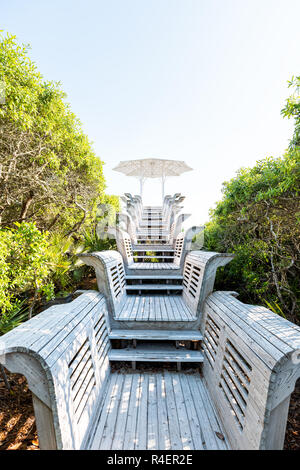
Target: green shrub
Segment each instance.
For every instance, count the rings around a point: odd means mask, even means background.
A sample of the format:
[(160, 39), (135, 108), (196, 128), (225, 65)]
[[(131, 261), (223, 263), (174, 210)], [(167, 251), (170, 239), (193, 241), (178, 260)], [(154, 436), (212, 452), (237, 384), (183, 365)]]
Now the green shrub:
[(15, 228), (0, 230), (0, 308), (1, 316), (0, 321), (4, 324), (11, 320), (13, 325), (24, 317), (24, 310), (25, 306), (24, 302), (20, 303), (20, 296), (26, 293), (27, 297), (28, 316), (30, 317), (34, 307), (39, 300), (44, 297), (48, 300), (54, 297), (55, 282), (59, 281), (63, 287), (66, 285), (65, 276), (70, 264), (64, 253), (65, 246), (54, 241), (56, 240), (50, 238), (49, 233), (39, 231), (34, 223), (28, 223), (24, 222), (15, 224)]
[(217, 272), (216, 288), (235, 290), (241, 293), (241, 300), (248, 302), (258, 302), (268, 306), (274, 312), (300, 324), (299, 308), (300, 304), (300, 256), (299, 251), (300, 229), (300, 96), (300, 76), (292, 79), (288, 86), (294, 86), (294, 92), (288, 99), (282, 113), (286, 117), (295, 119), (294, 133), (287, 151), (281, 158), (269, 157), (257, 162), (253, 168), (241, 168), (233, 179), (223, 184), (223, 198), (211, 212), (210, 222), (206, 225), (205, 240), (205, 247), (210, 250), (235, 253), (235, 259)]

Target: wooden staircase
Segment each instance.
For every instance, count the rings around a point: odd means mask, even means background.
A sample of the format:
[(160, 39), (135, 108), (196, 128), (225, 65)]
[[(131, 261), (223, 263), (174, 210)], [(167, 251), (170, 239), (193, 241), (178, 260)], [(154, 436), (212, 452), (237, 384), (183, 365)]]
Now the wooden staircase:
[[(173, 263), (175, 251), (174, 246), (167, 243), (170, 238), (170, 228), (167, 223), (163, 218), (163, 209), (159, 207), (148, 206), (144, 208), (137, 233), (137, 244), (132, 244), (133, 258), (135, 263), (148, 263), (145, 267), (151, 273), (149, 263)], [(169, 274), (169, 270), (165, 268), (165, 272), (160, 271), (158, 275), (145, 274), (145, 271), (140, 273), (140, 275), (126, 275), (126, 292), (130, 294), (155, 294), (155, 292), (162, 294), (176, 294), (180, 295), (183, 289), (182, 282), (183, 276), (179, 274)]]
[[(138, 296), (150, 296), (154, 305), (158, 298), (154, 296), (181, 296), (183, 289), (183, 275), (171, 271), (166, 263), (174, 263), (175, 248), (170, 243), (171, 227), (163, 216), (163, 207), (144, 207), (136, 232), (137, 236), (136, 244), (132, 244), (132, 251), (134, 263), (139, 263), (140, 268), (144, 267), (139, 274), (126, 274), (126, 293)], [(199, 330), (180, 330), (145, 329), (136, 329), (134, 320), (130, 329), (112, 329), (109, 335), (112, 347), (108, 355), (110, 362), (131, 362), (134, 370), (137, 362), (177, 363), (177, 369), (181, 370), (181, 363), (196, 363), (201, 364), (203, 360), (201, 349), (202, 336)], [(158, 273), (150, 269), (157, 263), (162, 263), (162, 268)], [(128, 323), (130, 314), (123, 314), (124, 320)], [(129, 309), (134, 308), (130, 303)], [(178, 305), (174, 301), (174, 308)]]
[(201, 349), (201, 342), (203, 338), (199, 331), (187, 330), (183, 331), (173, 330), (168, 330), (164, 331), (158, 330), (112, 330), (109, 335), (112, 347), (108, 355), (110, 362), (131, 362), (134, 370), (136, 367), (136, 362), (151, 362), (168, 363), (173, 362), (177, 363), (177, 369), (181, 371), (181, 363), (197, 363), (200, 365), (203, 361), (203, 355)]

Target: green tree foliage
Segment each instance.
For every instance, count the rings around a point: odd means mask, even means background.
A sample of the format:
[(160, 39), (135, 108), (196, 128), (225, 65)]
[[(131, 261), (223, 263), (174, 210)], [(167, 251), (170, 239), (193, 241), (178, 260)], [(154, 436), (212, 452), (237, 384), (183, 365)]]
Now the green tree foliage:
[(291, 95), (286, 101), (286, 105), (281, 112), (284, 117), (291, 118), (293, 117), (295, 122), (295, 127), (293, 137), (290, 142), (289, 149), (298, 149), (299, 151), (300, 145), (300, 76), (294, 77), (288, 82), (288, 86), (294, 88), (294, 92)]
[(295, 131), (288, 150), (282, 158), (267, 158), (260, 161), (252, 168), (241, 168), (235, 178), (223, 184), (223, 198), (211, 212), (211, 219), (206, 228), (205, 247), (210, 250), (235, 253), (235, 259), (218, 274), (216, 288), (236, 290), (241, 293), (241, 299), (247, 302), (263, 303), (277, 313), (286, 317), (295, 322), (299, 322), (300, 275), (299, 271), (300, 231), (300, 148), (299, 143), (300, 116), (299, 77), (291, 82), (296, 88), (296, 92), (287, 100), (287, 104), (282, 112), (286, 116), (295, 118)]
[(35, 221), (38, 228), (45, 230), (58, 230), (67, 235), (77, 232), (94, 218), (97, 204), (103, 201), (105, 186), (101, 161), (95, 154), (87, 137), (82, 131), (80, 122), (72, 112), (58, 83), (43, 80), (35, 65), (28, 56), (28, 47), (18, 44), (14, 36), (8, 35), (0, 38), (0, 79), (5, 89), (5, 103), (0, 105), (0, 222), (3, 227), (12, 227), (14, 222)]
[[(11, 229), (0, 229), (0, 236), (0, 333), (8, 331), (9, 327), (14, 327), (18, 321), (24, 319), (26, 305), (27, 307), (26, 316), (31, 316), (34, 307), (39, 300), (43, 297), (48, 300), (54, 296), (55, 281), (62, 278), (62, 275), (68, 271), (70, 267), (70, 263), (63, 251), (64, 245), (54, 245), (53, 240), (48, 232), (42, 232), (38, 230), (34, 223), (15, 223), (15, 227)], [(21, 301), (20, 298), (25, 291), (29, 297), (29, 302)]]
[[(98, 239), (89, 241), (86, 236), (95, 233), (96, 227), (105, 216), (98, 209), (103, 206), (113, 207), (114, 214), (119, 208), (118, 197), (106, 195), (102, 161), (96, 156), (87, 137), (83, 132), (79, 121), (71, 111), (59, 83), (44, 80), (29, 57), (28, 46), (18, 44), (15, 35), (0, 36), (0, 334), (8, 331), (36, 312), (42, 301), (49, 300), (56, 293), (63, 294), (74, 288), (78, 279), (78, 267), (80, 263), (75, 254), (85, 249), (107, 249), (115, 246), (113, 242), (105, 243)], [(81, 276), (86, 274), (86, 267), (79, 266)]]

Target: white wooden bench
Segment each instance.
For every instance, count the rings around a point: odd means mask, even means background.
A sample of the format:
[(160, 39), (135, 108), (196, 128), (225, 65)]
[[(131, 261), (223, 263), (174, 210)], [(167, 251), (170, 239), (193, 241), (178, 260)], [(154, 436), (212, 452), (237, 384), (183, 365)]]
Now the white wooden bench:
[[(191, 249), (193, 237), (202, 231), (205, 227), (197, 227), (192, 227), (185, 232), (180, 232), (174, 241), (172, 247), (174, 250), (174, 260), (172, 263), (148, 262), (134, 262), (134, 250), (130, 235), (126, 232), (117, 228), (115, 233), (118, 250), (122, 255), (125, 266), (125, 270), (127, 274), (147, 274), (148, 270), (153, 270), (159, 274), (163, 274), (167, 270), (174, 270), (174, 273), (180, 273), (182, 270), (186, 253)], [(147, 250), (147, 245), (142, 246), (146, 252)], [(164, 249), (162, 245), (157, 247), (161, 249)], [(149, 255), (149, 259), (156, 257)], [(149, 249), (154, 248), (151, 245)], [(167, 246), (165, 251), (168, 251)]]
[(24, 374), (27, 379), (29, 387), (32, 392), (39, 442), (42, 449), (73, 449), (86, 448), (86, 444), (105, 392), (110, 371), (108, 357), (110, 346), (108, 335), (107, 311), (104, 297), (96, 291), (84, 293), (71, 303), (51, 307), (0, 338), (0, 361), (12, 372)]
[(161, 234), (165, 230), (169, 230), (171, 225), (175, 222), (175, 217), (179, 210), (179, 204), (185, 199), (178, 193), (172, 197), (166, 195), (163, 206), (159, 208), (153, 207), (147, 207), (143, 208), (141, 198), (135, 196), (134, 198), (130, 193), (125, 193), (125, 197), (121, 199), (126, 203), (126, 212), (130, 215), (135, 227), (135, 232), (144, 235), (149, 232), (144, 228), (148, 226), (149, 220), (151, 223), (151, 230), (156, 233), (156, 227), (162, 226)]
[(203, 374), (206, 385), (228, 437), (231, 447), (235, 449), (279, 449), (283, 448), (290, 396), (300, 373), (300, 328), (263, 307), (243, 304), (227, 292), (214, 292), (206, 299), (202, 319), (201, 330), (204, 337), (204, 346), (205, 358), (203, 368)]
[(93, 253), (86, 253), (79, 256), (84, 263), (94, 267), (96, 274), (99, 291), (104, 294), (107, 299), (111, 326), (115, 328), (152, 328), (153, 326), (170, 329), (170, 322), (172, 322), (175, 328), (197, 328), (199, 324), (204, 301), (208, 294), (212, 292), (217, 268), (226, 264), (232, 259), (233, 255), (199, 251), (192, 251), (186, 256), (183, 273), (183, 288), (181, 296), (177, 295), (126, 295), (126, 289), (125, 272), (122, 257), (118, 251), (104, 251)]
[(104, 297), (96, 291), (88, 291), (70, 303), (51, 307), (0, 338), (0, 360), (10, 371), (25, 375), (32, 394), (40, 447), (44, 449), (151, 449), (282, 449), (290, 394), (300, 373), (299, 362), (300, 328), (263, 308), (243, 304), (226, 292), (214, 292), (205, 300), (201, 326), (204, 337), (204, 359), (202, 377), (197, 373), (173, 372), (166, 370), (154, 372), (111, 372), (108, 356), (111, 350), (108, 314)]

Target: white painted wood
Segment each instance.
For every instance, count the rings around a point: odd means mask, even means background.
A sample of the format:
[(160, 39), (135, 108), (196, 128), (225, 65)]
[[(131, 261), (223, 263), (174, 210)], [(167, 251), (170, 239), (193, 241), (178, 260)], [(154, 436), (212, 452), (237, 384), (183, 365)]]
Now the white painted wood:
[(98, 422), (96, 423), (96, 427), (90, 446), (91, 450), (99, 450), (101, 441), (105, 425), (107, 421), (108, 416), (108, 412), (110, 408), (110, 404), (112, 397), (118, 390), (116, 390), (118, 377), (117, 374), (111, 374), (109, 382), (106, 390), (104, 402), (101, 407), (101, 413)]
[(57, 445), (54, 426), (53, 421), (52, 410), (42, 401), (33, 393), (32, 398), (37, 429), (40, 449), (55, 450), (57, 449)]
[(1, 338), (2, 352), (6, 365), (10, 370), (24, 374), (28, 380), (28, 384), (34, 395), (33, 401), (36, 412), (37, 427), (42, 448), (54, 448), (54, 443), (59, 448), (80, 448), (87, 440), (101, 400), (104, 393), (108, 376), (110, 370), (107, 355), (110, 347), (108, 337), (107, 313), (104, 296), (95, 291), (85, 293), (69, 304), (51, 310), (49, 315), (46, 311), (12, 331)]
[[(191, 432), (191, 436), (193, 441), (193, 448), (197, 450), (203, 450), (203, 441), (202, 443), (203, 438), (201, 432), (201, 426), (197, 418), (197, 412), (195, 408), (194, 401), (190, 389), (188, 382), (189, 382), (187, 375), (183, 374), (176, 374), (176, 376), (180, 382), (182, 391), (184, 398), (186, 408), (187, 416), (187, 420), (189, 424)], [(196, 397), (197, 401), (200, 398)]]
[(182, 445), (183, 450), (190, 450), (194, 449), (193, 440), (192, 436), (185, 402), (185, 398), (182, 392), (180, 380), (180, 374), (175, 373), (171, 373), (171, 378), (174, 391), (174, 395), (176, 408), (177, 412), (180, 433)]
[(140, 402), (141, 396), (141, 388), (140, 383), (141, 379), (139, 374), (137, 373), (132, 375), (132, 386), (129, 400), (129, 404), (126, 424), (126, 428), (123, 437), (123, 449), (129, 450), (133, 450), (135, 446), (136, 440), (135, 438), (136, 434), (137, 419), (138, 407)]
[(122, 330), (114, 329), (110, 331), (109, 336), (110, 339), (125, 339), (130, 340), (134, 339), (143, 340), (172, 340), (176, 341), (180, 340), (185, 341), (199, 341), (203, 339), (203, 335), (199, 331), (195, 330), (139, 330)]
[(147, 441), (147, 450), (153, 450), (157, 449), (158, 445), (158, 426), (157, 403), (157, 393), (155, 375), (150, 373), (149, 377), (148, 392), (148, 418)]
[(112, 391), (111, 400), (107, 412), (107, 417), (102, 436), (100, 443), (100, 450), (107, 450), (111, 448), (111, 444), (113, 439), (116, 425), (119, 411), (119, 406), (122, 399), (122, 393), (124, 384), (122, 374), (118, 374), (116, 382)]
[(153, 291), (154, 290), (158, 291), (163, 290), (172, 290), (181, 291), (184, 287), (180, 286), (169, 284), (134, 284), (126, 286), (126, 290), (128, 291), (145, 290), (149, 291), (149, 290)]
[(157, 448), (159, 450), (167, 450), (171, 449), (170, 433), (171, 433), (169, 426), (168, 414), (166, 400), (166, 390), (164, 374), (158, 373), (156, 375), (157, 403), (157, 413), (159, 421), (157, 441), (158, 441)]
[[(182, 297), (178, 295), (169, 295), (159, 296), (143, 295), (139, 296), (129, 295), (124, 300), (123, 307), (114, 318), (119, 321), (149, 321), (153, 322), (160, 321), (169, 321), (191, 322), (196, 320), (196, 318), (184, 303)], [(158, 314), (155, 312), (157, 307)]]
[(140, 399), (138, 405), (137, 425), (135, 439), (135, 450), (143, 450), (147, 449), (147, 414), (148, 392), (148, 388), (149, 374), (141, 374), (140, 388), (141, 386)]
[(129, 404), (131, 393), (132, 381), (133, 375), (126, 375), (125, 377), (122, 391), (120, 404), (117, 416), (117, 420), (115, 428), (111, 447), (115, 450), (123, 450), (125, 427), (126, 429), (126, 423), (128, 414)]
[(177, 412), (175, 399), (173, 386), (170, 374), (166, 370), (164, 374), (165, 379), (166, 401), (169, 420), (171, 447), (172, 450), (181, 450), (183, 449), (180, 432)]
[(208, 297), (205, 303), (202, 325), (202, 331), (204, 335), (204, 355), (203, 372), (206, 384), (214, 405), (226, 431), (231, 447), (239, 449), (278, 449), (282, 448), (287, 417), (289, 399), (295, 385), (296, 377), (300, 377), (300, 367), (293, 359), (295, 352), (300, 348), (300, 329), (284, 319), (261, 307), (243, 304), (230, 294), (222, 292), (215, 292)]
[(197, 362), (201, 363), (203, 360), (203, 356), (201, 352), (196, 350), (177, 349), (174, 347), (167, 344), (159, 344), (154, 348), (152, 344), (138, 344), (136, 348), (127, 347), (126, 349), (112, 349), (109, 353), (109, 357), (110, 361), (122, 361), (165, 362)]
[[(0, 355), (9, 370), (24, 373), (32, 390), (40, 441), (43, 448), (76, 449), (83, 448), (106, 449), (194, 449), (225, 449), (230, 446), (236, 449), (282, 449), (290, 396), (300, 372), (295, 356), (300, 351), (300, 328), (275, 315), (263, 307), (241, 304), (231, 292), (212, 292), (217, 268), (232, 260), (232, 255), (200, 251), (188, 252), (189, 236), (179, 233), (173, 246), (170, 248), (179, 196), (167, 199), (163, 208), (153, 210), (163, 218), (151, 217), (141, 224), (143, 209), (139, 199), (128, 195), (130, 216), (132, 222), (131, 235), (116, 230), (123, 244), (120, 250), (127, 264), (127, 276), (120, 253), (109, 251), (83, 255), (84, 261), (95, 267), (100, 293), (92, 291), (83, 294), (69, 304), (52, 307), (1, 338), (2, 348)], [(198, 375), (175, 372), (110, 374), (109, 360), (114, 361), (137, 361), (203, 362), (203, 381)], [(183, 295), (126, 295), (126, 278), (136, 280), (142, 276), (146, 279), (183, 279)], [(169, 259), (164, 253), (174, 252), (174, 263), (149, 262), (133, 263), (132, 238), (137, 232), (140, 243), (143, 239), (147, 243), (133, 246), (140, 254), (138, 258), (147, 260), (146, 251), (156, 251), (158, 259)], [(158, 341), (200, 340), (202, 336), (196, 329), (200, 324), (203, 337), (203, 352), (173, 348)], [(136, 348), (111, 350), (109, 338), (155, 341), (138, 344)], [(128, 290), (137, 288), (141, 290), (181, 289), (174, 285), (128, 285)], [(109, 331), (111, 326), (120, 325), (125, 329)], [(181, 269), (184, 256), (185, 262), (182, 277)]]

